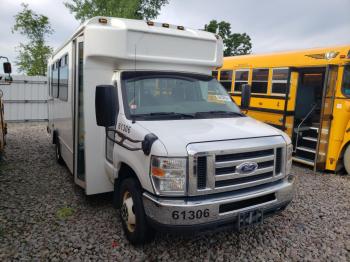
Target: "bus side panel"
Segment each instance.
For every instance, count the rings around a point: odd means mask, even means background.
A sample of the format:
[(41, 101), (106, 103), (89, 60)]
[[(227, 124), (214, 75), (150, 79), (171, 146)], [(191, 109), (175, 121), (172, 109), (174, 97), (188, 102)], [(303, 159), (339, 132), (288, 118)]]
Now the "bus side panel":
[[(110, 181), (105, 169), (105, 163), (106, 159), (105, 154), (106, 139), (104, 127), (97, 126), (95, 112), (95, 90), (97, 85), (106, 84), (113, 84), (113, 74), (114, 68), (113, 64), (101, 58), (87, 58), (84, 53), (84, 73), (83, 86), (84, 84), (83, 102), (85, 134), (85, 170), (86, 194), (89, 195), (113, 191), (113, 183)], [(89, 50), (89, 42), (87, 34), (85, 36), (85, 50)]]
[[(69, 170), (73, 173), (73, 99), (72, 95), (73, 67), (72, 48), (71, 44), (69, 44), (57, 54), (53, 60), (59, 59), (63, 57), (68, 53), (68, 100), (66, 101), (56, 98), (53, 99), (53, 104), (51, 108), (52, 112), (53, 121), (54, 129), (58, 132), (58, 136), (60, 144), (61, 154)], [(60, 87), (59, 90), (60, 93)]]
[(350, 140), (350, 102), (343, 99), (335, 99), (334, 104), (333, 118), (330, 137), (329, 141), (329, 145), (327, 158), (326, 169), (332, 171), (336, 170), (337, 164), (337, 160), (341, 157), (340, 154), (344, 148), (344, 147)]

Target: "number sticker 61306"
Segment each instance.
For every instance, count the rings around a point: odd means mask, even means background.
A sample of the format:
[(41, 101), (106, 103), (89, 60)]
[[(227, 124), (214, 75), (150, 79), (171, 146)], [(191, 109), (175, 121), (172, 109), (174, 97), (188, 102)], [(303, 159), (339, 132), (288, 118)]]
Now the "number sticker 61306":
[(194, 210), (186, 211), (173, 211), (172, 214), (172, 218), (175, 220), (181, 219), (182, 220), (192, 220), (197, 219), (206, 218), (210, 216), (210, 212), (209, 209), (203, 209), (205, 210), (200, 210), (192, 211)]

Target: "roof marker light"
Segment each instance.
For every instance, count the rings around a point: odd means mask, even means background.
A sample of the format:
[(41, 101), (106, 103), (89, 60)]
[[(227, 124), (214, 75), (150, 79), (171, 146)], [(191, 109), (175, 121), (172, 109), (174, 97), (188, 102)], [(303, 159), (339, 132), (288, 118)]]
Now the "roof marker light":
[(169, 24), (167, 23), (163, 23), (162, 26), (166, 28), (169, 28)]
[(100, 18), (99, 17), (98, 22), (102, 24), (107, 24), (107, 19), (105, 18)]
[(147, 25), (150, 26), (154, 26), (154, 22), (152, 21), (147, 21)]
[(181, 30), (185, 30), (184, 26), (177, 26), (177, 29)]

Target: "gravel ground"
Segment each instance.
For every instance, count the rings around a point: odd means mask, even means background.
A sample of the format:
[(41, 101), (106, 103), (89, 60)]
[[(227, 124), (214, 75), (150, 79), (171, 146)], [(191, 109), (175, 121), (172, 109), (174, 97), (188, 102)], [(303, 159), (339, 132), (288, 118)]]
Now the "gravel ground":
[(10, 124), (6, 150), (3, 160), (0, 164), (0, 261), (17, 260), (78, 260), (151, 261), (170, 261), (179, 260), (204, 261), (305, 261), (350, 261), (350, 177), (326, 174), (314, 176), (309, 169), (294, 166), (293, 171), (298, 176), (297, 181), (298, 187), (294, 201), (284, 212), (272, 218), (267, 219), (263, 225), (243, 230), (239, 233), (231, 232), (222, 232), (190, 237), (165, 235), (158, 234), (154, 242), (142, 247), (135, 248), (126, 241), (122, 231), (121, 222), (112, 206), (109, 194), (87, 197), (79, 187), (75, 186), (72, 177), (67, 169), (57, 164), (54, 155), (54, 149), (46, 132), (45, 123), (33, 124), (26, 124)]

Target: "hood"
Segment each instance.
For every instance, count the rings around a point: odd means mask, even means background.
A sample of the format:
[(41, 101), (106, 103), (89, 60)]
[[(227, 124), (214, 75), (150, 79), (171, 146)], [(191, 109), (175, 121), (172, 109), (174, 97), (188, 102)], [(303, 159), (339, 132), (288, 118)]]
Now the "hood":
[(257, 137), (281, 135), (281, 131), (268, 125), (248, 117), (239, 117), (235, 118), (200, 119), (180, 120), (145, 121), (138, 121), (136, 122), (150, 132), (155, 134), (164, 145), (169, 155), (180, 156), (186, 156), (187, 154), (186, 148), (188, 144), (193, 143), (226, 140), (240, 139)]

